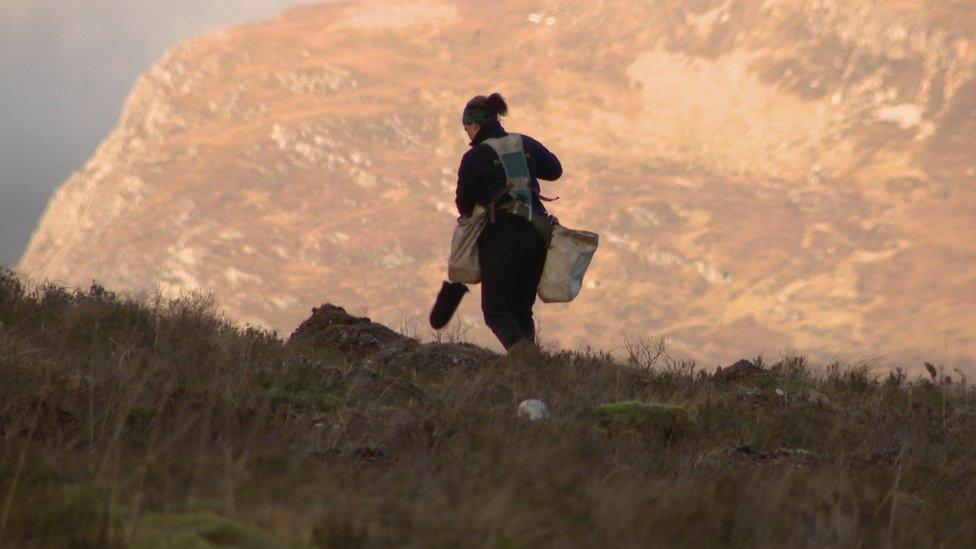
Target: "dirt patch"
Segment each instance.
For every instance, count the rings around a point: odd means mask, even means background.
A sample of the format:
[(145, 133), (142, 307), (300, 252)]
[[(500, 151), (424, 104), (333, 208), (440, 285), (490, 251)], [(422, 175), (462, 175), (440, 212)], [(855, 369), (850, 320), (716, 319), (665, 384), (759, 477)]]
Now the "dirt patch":
[(343, 308), (330, 304), (326, 304), (313, 309), (310, 317), (301, 323), (291, 335), (288, 341), (288, 346), (306, 346), (333, 349), (348, 354), (363, 356), (374, 353), (387, 346), (399, 342), (409, 341), (409, 339), (380, 324), (373, 322), (367, 317), (359, 317), (351, 315)]
[(743, 359), (738, 361), (731, 365), (724, 368), (718, 368), (712, 377), (717, 381), (731, 383), (739, 382), (757, 377), (762, 375), (767, 372), (760, 366), (748, 360)]
[(766, 451), (747, 445), (720, 449), (699, 456), (696, 464), (700, 466), (706, 465), (712, 467), (725, 467), (731, 464), (748, 465), (786, 465), (798, 467), (806, 467), (825, 464), (830, 462), (829, 458), (821, 454), (800, 448), (779, 448)]

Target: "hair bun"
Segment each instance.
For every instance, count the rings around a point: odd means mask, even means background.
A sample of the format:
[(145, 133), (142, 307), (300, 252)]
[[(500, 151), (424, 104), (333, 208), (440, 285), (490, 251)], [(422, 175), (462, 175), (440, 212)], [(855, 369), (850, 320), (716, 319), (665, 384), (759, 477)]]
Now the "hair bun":
[(495, 92), (488, 96), (485, 100), (484, 105), (486, 109), (495, 113), (499, 116), (505, 116), (508, 112), (508, 106), (504, 99), (499, 93)]

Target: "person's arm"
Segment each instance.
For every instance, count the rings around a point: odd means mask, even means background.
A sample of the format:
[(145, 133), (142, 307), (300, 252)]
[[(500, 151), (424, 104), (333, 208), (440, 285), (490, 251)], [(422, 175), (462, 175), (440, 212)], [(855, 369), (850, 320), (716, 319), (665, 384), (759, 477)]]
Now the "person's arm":
[(472, 166), (472, 155), (470, 150), (462, 157), (458, 172), (458, 179), (456, 189), (456, 193), (455, 204), (460, 214), (464, 216), (471, 216), (476, 202), (476, 184)]
[(534, 174), (536, 178), (550, 181), (554, 181), (560, 178), (562, 174), (562, 167), (560, 162), (556, 156), (540, 143), (531, 137), (523, 136), (524, 148), (528, 152), (535, 169)]

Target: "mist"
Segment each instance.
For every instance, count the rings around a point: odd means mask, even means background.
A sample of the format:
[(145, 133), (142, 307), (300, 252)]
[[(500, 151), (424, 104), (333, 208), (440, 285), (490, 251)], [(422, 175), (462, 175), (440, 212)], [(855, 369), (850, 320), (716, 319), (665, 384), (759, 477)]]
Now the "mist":
[(75, 170), (80, 169), (117, 122), (126, 97), (137, 78), (170, 47), (185, 38), (225, 26), (264, 19), (309, 0), (173, 0), (157, 2), (137, 2), (129, 0), (7, 0), (0, 5), (0, 185), (0, 265), (11, 266), (18, 261), (53, 191)]

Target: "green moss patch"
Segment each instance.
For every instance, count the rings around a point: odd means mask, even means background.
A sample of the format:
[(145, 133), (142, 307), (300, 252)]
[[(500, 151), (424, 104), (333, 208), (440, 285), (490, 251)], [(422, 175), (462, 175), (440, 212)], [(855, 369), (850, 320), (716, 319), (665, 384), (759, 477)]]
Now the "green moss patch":
[(137, 548), (174, 548), (189, 549), (196, 548), (229, 547), (252, 548), (283, 547), (287, 545), (265, 531), (215, 514), (205, 513), (187, 513), (166, 515), (152, 514), (140, 520), (132, 541), (131, 546)]
[(118, 519), (110, 512), (109, 499), (109, 489), (91, 482), (61, 486), (24, 486), (19, 489), (20, 496), (12, 508), (4, 532), (12, 539), (32, 539), (44, 546), (97, 546), (107, 543), (110, 525)]
[(625, 401), (599, 405), (596, 410), (597, 416), (601, 424), (606, 428), (612, 431), (621, 431), (630, 430), (651, 433), (669, 440), (675, 440), (691, 431), (695, 424), (691, 415), (683, 407), (636, 401)]

